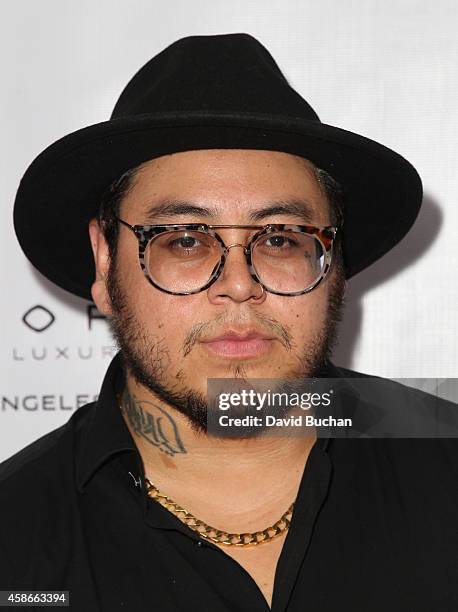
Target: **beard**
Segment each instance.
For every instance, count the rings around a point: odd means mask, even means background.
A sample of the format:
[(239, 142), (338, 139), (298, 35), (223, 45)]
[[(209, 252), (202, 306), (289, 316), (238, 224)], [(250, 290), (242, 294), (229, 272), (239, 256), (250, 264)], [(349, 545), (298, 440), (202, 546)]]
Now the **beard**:
[[(133, 308), (119, 281), (116, 260), (112, 260), (107, 277), (107, 286), (112, 308), (112, 316), (109, 321), (112, 334), (120, 350), (124, 365), (138, 383), (148, 389), (156, 398), (186, 417), (193, 431), (200, 434), (210, 434), (208, 416), (214, 413), (205, 395), (182, 382), (183, 376), (182, 369), (175, 375), (176, 383), (172, 383), (168, 365), (170, 360), (165, 338), (155, 338), (140, 324)], [(283, 376), (283, 380), (302, 380), (306, 378), (325, 378), (332, 350), (337, 340), (337, 330), (343, 314), (345, 286), (343, 266), (337, 262), (333, 281), (330, 287), (325, 322), (296, 360), (296, 367)], [(235, 324), (245, 322), (258, 323), (260, 327), (273, 332), (288, 353), (293, 350), (294, 340), (287, 328), (278, 321), (268, 317), (253, 306), (248, 317), (231, 318), (225, 313), (220, 314), (212, 321), (202, 321), (193, 326), (183, 342), (182, 353), (185, 358), (202, 336), (213, 328), (217, 329), (224, 324)], [(212, 436), (236, 439), (252, 438), (261, 434), (263, 428), (248, 426), (241, 427), (219, 428), (216, 435), (213, 427)], [(229, 365), (233, 379), (244, 380), (247, 376), (245, 363), (241, 361)], [(236, 413), (231, 409), (231, 416), (239, 418), (256, 413), (254, 408), (240, 407)], [(285, 407), (277, 407), (275, 417), (285, 417), (291, 409)], [(291, 391), (292, 387), (286, 382), (284, 388)], [(275, 390), (282, 391), (282, 384)]]

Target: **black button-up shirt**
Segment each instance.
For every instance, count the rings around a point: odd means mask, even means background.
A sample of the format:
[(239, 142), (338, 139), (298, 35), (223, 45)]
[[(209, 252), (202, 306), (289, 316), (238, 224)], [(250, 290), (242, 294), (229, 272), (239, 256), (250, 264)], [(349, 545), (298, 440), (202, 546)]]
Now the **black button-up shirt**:
[[(118, 355), (108, 369), (98, 401), (78, 409), (67, 423), (0, 464), (0, 590), (69, 590), (71, 609), (84, 612), (125, 610), (129, 611), (264, 612), (270, 608), (252, 577), (219, 547), (205, 541), (145, 493), (143, 463), (115, 400), (124, 379)], [(376, 439), (352, 436), (338, 439), (319, 438), (312, 449), (305, 467), (291, 524), (276, 570), (272, 606), (273, 611), (336, 612), (458, 612), (458, 506), (457, 439)], [(335, 369), (334, 376), (342, 376), (342, 370)]]

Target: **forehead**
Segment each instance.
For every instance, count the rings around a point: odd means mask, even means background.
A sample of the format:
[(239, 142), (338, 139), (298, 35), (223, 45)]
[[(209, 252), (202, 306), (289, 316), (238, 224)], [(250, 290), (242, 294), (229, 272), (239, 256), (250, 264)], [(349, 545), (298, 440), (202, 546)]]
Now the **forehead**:
[(234, 222), (252, 210), (278, 202), (304, 202), (304, 207), (312, 211), (317, 221), (325, 222), (328, 216), (328, 208), (325, 194), (317, 178), (314, 165), (306, 159), (291, 154), (273, 151), (243, 150), (220, 150), (214, 149), (183, 152), (164, 156), (146, 162), (140, 166), (135, 174), (130, 190), (123, 202), (121, 212), (137, 218), (150, 212), (154, 207), (168, 201), (188, 202), (211, 208), (217, 216), (224, 216), (226, 222)]

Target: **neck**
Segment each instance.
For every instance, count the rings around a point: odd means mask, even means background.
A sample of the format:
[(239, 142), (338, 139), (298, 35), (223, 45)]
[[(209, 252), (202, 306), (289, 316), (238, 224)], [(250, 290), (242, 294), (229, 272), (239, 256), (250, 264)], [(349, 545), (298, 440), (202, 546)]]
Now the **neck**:
[(142, 458), (146, 477), (164, 493), (180, 504), (207, 521), (233, 531), (264, 528), (269, 523), (275, 522), (296, 498), (304, 467), (316, 437), (295, 437), (260, 436), (244, 439), (217, 438), (195, 431), (187, 417), (163, 402), (128, 375), (121, 403), (122, 413)]

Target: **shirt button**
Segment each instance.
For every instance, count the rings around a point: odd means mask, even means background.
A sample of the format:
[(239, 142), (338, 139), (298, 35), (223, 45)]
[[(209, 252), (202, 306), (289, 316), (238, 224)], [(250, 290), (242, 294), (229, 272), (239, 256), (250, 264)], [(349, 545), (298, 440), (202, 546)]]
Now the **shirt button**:
[(197, 546), (200, 547), (202, 546), (202, 542), (200, 541), (201, 540), (197, 541)]

